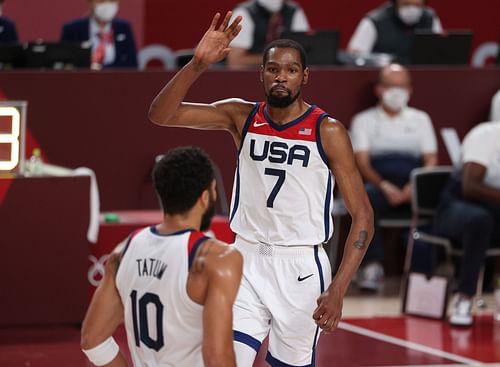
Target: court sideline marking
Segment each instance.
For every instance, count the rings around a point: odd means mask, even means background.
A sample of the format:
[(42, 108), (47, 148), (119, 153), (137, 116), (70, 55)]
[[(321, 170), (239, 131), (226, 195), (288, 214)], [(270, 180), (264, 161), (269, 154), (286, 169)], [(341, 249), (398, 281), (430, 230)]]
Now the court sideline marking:
[[(341, 329), (365, 336), (395, 345), (433, 355), (463, 364), (474, 366), (484, 366), (485, 364), (477, 360), (464, 357), (420, 344), (394, 337), (344, 322), (340, 322), (338, 326)], [(499, 364), (493, 364), (494, 366)]]

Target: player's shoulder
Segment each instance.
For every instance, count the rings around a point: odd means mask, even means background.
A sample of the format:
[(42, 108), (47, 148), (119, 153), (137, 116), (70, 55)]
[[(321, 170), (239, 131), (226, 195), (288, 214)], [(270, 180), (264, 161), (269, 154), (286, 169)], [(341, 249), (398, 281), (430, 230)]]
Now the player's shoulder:
[(243, 260), (241, 254), (235, 247), (223, 242), (212, 238), (205, 241), (203, 245), (205, 248), (206, 265), (209, 270), (216, 270), (216, 271), (241, 268)]
[(241, 256), (240, 252), (232, 245), (222, 241), (212, 238), (206, 239), (206, 246), (209, 246), (208, 254), (218, 259), (233, 258), (237, 258)]
[(321, 136), (324, 137), (326, 133), (329, 136), (337, 136), (340, 134), (344, 134), (346, 133), (346, 129), (342, 122), (335, 118), (331, 116), (325, 116), (322, 121), (320, 126), (321, 132)]

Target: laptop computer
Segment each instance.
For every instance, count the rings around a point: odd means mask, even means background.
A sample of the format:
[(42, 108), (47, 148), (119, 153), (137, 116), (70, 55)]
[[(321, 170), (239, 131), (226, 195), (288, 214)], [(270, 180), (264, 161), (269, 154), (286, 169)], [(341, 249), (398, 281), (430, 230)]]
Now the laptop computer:
[(294, 40), (303, 46), (306, 52), (307, 58), (308, 65), (332, 65), (337, 64), (337, 53), (339, 45), (339, 30), (319, 30), (314, 32), (283, 32), (281, 38)]
[(10, 44), (6, 45), (0, 45), (0, 69), (4, 70), (18, 68), (23, 66), (24, 58), (23, 49), (22, 45), (18, 44)]
[(430, 31), (415, 31), (411, 40), (409, 58), (409, 64), (416, 65), (468, 65), (470, 59), (472, 39), (473, 33), (468, 30), (458, 31), (447, 31), (443, 34), (437, 34)]
[(37, 42), (35, 43), (29, 43), (24, 46), (25, 50), (25, 62), (24, 67), (29, 68), (67, 69), (82, 68), (89, 68), (91, 59), (91, 47), (89, 43), (85, 42), (63, 42), (59, 43), (49, 42)]

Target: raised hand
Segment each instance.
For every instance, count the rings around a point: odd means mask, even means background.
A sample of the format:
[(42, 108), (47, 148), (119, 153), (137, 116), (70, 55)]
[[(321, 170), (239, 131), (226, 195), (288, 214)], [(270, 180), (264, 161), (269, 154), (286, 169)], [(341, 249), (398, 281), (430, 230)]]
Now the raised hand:
[(219, 27), (217, 29), (217, 25), (221, 16), (218, 12), (214, 17), (209, 28), (204, 35), (195, 50), (194, 55), (194, 61), (202, 66), (207, 66), (218, 62), (224, 59), (230, 51), (229, 45), (232, 40), (237, 36), (241, 29), (240, 23), (242, 19), (239, 15), (229, 26), (229, 21), (233, 12), (228, 11)]

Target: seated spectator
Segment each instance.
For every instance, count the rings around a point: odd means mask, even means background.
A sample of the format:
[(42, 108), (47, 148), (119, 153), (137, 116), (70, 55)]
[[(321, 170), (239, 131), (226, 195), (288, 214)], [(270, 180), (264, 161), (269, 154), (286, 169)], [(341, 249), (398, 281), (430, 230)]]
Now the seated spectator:
[(412, 169), (422, 166), (431, 166), (437, 163), (437, 143), (431, 120), (426, 112), (407, 106), (412, 91), (410, 75), (407, 69), (398, 64), (390, 64), (381, 70), (378, 83), (375, 88), (375, 93), (379, 100), (379, 104), (356, 115), (351, 123), (351, 136), (356, 160), (362, 176), (366, 183), (366, 189), (374, 211), (375, 227), (375, 234), (366, 254), (358, 275), (357, 281), (359, 288), (374, 291), (380, 290), (383, 284), (384, 272), (382, 264), (384, 256), (381, 232), (377, 225), (379, 219), (394, 208), (400, 209), (406, 205), (409, 212), (409, 203), (411, 199), (411, 190), (409, 179)]
[(89, 0), (90, 12), (91, 16), (74, 20), (64, 24), (61, 37), (61, 41), (77, 42), (82, 41), (90, 41), (92, 45), (92, 58), (91, 63), (93, 69), (108, 68), (137, 68), (138, 64), (137, 59), (136, 47), (131, 26), (128, 21), (115, 17), (119, 8), (119, 0)]
[(491, 103), (490, 120), (493, 121), (500, 121), (500, 88), (495, 94), (492, 99)]
[(431, 30), (436, 33), (442, 33), (442, 28), (441, 23), (434, 10), (429, 7), (425, 6), (425, 0), (393, 0), (371, 11), (361, 20), (349, 42), (348, 47), (348, 51), (355, 54), (384, 53), (391, 54), (397, 58), (394, 60), (407, 65), (409, 58), (409, 51), (410, 39), (414, 30)]
[(309, 25), (305, 14), (302, 8), (295, 2), (284, 0), (249, 0), (236, 6), (233, 11), (232, 20), (238, 16), (242, 16), (242, 28), (239, 34), (230, 44), (231, 50), (227, 59), (227, 66), (234, 68), (240, 68), (248, 66), (257, 66), (262, 64), (262, 53), (266, 45), (272, 41), (279, 38), (284, 31), (309, 31)]
[(18, 43), (18, 37), (15, 22), (4, 16), (3, 15), (3, 8), (4, 0), (0, 0), (0, 44)]
[(459, 173), (453, 176), (443, 194), (442, 200), (436, 215), (436, 230), (439, 234), (450, 238), (455, 246), (460, 246), (464, 252), (461, 261), (458, 283), (457, 292), (453, 301), (453, 306), (449, 321), (453, 325), (469, 326), (473, 324), (472, 309), (472, 300), (475, 293), (481, 266), (484, 262), (486, 250), (491, 246), (500, 247), (500, 180), (500, 121), (480, 124), (472, 129), (466, 136), (462, 145), (462, 167)]

